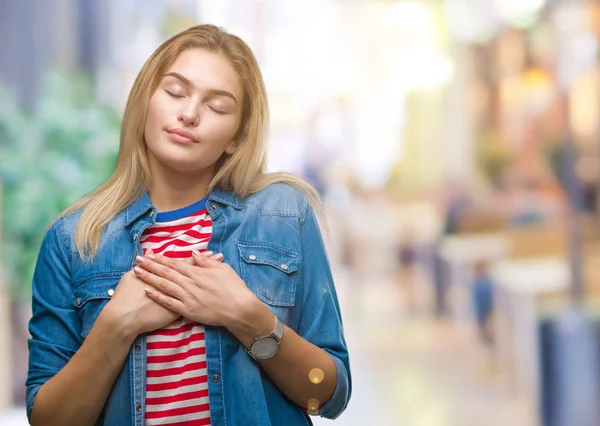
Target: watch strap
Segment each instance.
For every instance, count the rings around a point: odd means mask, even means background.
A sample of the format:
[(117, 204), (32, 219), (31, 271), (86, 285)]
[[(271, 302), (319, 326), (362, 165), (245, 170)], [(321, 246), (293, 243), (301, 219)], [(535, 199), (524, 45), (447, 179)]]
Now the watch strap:
[(285, 325), (280, 321), (276, 315), (275, 316), (276, 320), (276, 324), (272, 332), (268, 337), (275, 337), (279, 343), (281, 341), (284, 335), (285, 329)]

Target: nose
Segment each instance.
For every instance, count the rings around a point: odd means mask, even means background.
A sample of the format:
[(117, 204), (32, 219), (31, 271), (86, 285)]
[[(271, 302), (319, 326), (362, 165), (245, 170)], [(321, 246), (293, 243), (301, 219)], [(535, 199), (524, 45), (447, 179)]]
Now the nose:
[(187, 127), (196, 127), (199, 123), (199, 114), (198, 110), (193, 103), (191, 103), (181, 111), (178, 117), (178, 121)]

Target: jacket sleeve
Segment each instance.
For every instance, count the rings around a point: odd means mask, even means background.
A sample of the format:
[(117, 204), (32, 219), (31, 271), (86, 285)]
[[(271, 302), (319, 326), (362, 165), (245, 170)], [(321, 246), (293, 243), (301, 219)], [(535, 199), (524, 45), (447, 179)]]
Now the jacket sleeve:
[(331, 399), (320, 408), (319, 413), (323, 418), (336, 419), (345, 410), (351, 395), (351, 379), (348, 350), (345, 340), (340, 309), (326, 250), (319, 226), (311, 207), (307, 205), (305, 213), (301, 219), (302, 266), (301, 273), (301, 282), (299, 294), (300, 312), (298, 333), (305, 339), (324, 350), (330, 355), (337, 368), (337, 384)]
[(73, 304), (73, 292), (71, 284), (71, 255), (68, 242), (63, 230), (62, 220), (58, 220), (48, 231), (42, 243), (38, 257), (32, 284), (32, 317), (29, 322), (29, 332), (31, 336), (28, 341), (29, 351), (29, 365), (26, 383), (26, 400), (27, 416), (30, 422), (33, 404), (41, 386), (60, 371), (78, 350), (82, 343), (80, 318)]

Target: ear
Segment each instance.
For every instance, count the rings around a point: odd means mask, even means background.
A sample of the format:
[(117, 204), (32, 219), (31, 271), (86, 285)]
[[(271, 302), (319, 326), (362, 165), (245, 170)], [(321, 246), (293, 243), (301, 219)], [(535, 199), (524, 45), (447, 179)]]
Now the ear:
[(237, 144), (235, 140), (233, 140), (227, 145), (224, 151), (226, 154), (231, 155), (234, 153), (237, 147)]

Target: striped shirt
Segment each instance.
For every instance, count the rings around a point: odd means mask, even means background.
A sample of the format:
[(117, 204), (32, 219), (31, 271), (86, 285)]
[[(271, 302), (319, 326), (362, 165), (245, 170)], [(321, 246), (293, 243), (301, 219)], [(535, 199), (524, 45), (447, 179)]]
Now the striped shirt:
[[(147, 334), (146, 410), (145, 425), (197, 426), (211, 424), (209, 404), (204, 326), (181, 317), (165, 328)], [(145, 231), (140, 241), (144, 252), (150, 249), (155, 253), (169, 257), (183, 259), (191, 257), (191, 250), (206, 251), (212, 231), (212, 219), (206, 210), (206, 198), (192, 205), (175, 211), (157, 214), (156, 223)]]

